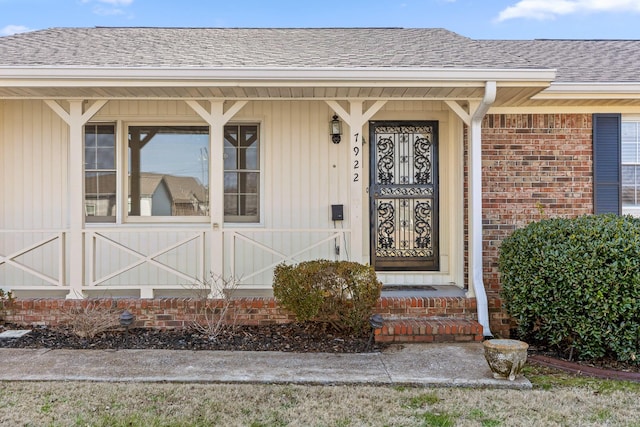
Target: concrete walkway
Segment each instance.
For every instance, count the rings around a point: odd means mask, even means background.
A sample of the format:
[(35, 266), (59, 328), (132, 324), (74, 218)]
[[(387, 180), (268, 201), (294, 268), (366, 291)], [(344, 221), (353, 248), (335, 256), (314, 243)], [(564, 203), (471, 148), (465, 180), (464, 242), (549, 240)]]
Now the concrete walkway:
[(58, 350), (36, 349), (0, 349), (0, 361), (6, 369), (0, 370), (0, 381), (77, 381), (125, 382), (272, 383), (400, 385), (509, 388), (530, 389), (532, 384), (524, 377), (511, 381), (494, 379), (484, 358), (482, 345), (478, 343), (460, 344), (415, 344), (392, 347), (381, 353), (355, 354), (203, 351), (151, 350)]

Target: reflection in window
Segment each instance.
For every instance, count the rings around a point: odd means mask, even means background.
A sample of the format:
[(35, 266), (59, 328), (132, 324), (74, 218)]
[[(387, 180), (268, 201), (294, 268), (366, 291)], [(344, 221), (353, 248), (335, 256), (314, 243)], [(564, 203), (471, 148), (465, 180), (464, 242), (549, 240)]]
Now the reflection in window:
[(85, 160), (85, 213), (87, 222), (114, 222), (116, 211), (116, 173), (115, 150), (115, 126), (111, 124), (90, 124), (85, 126), (84, 138)]
[(259, 222), (259, 190), (260, 186), (259, 155), (259, 130), (257, 125), (227, 125), (224, 129), (224, 206), (225, 220), (231, 222)]
[(205, 126), (129, 126), (128, 131), (129, 159), (129, 207), (128, 212), (129, 216), (209, 216), (208, 190), (209, 182), (209, 128)]

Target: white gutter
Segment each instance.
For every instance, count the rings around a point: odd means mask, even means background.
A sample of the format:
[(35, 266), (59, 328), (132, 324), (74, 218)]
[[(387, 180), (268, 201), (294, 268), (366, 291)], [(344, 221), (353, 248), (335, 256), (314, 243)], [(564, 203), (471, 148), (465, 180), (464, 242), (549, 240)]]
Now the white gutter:
[(592, 83), (552, 83), (548, 88), (532, 97), (532, 100), (582, 99), (637, 99), (640, 94), (640, 82), (610, 83), (602, 83), (594, 82)]
[(487, 81), (485, 87), (485, 96), (471, 116), (469, 157), (470, 161), (469, 182), (470, 193), (469, 214), (470, 243), (469, 247), (470, 263), (470, 277), (477, 303), (478, 322), (483, 326), (483, 336), (492, 336), (489, 325), (488, 305), (486, 293), (483, 281), (483, 258), (482, 201), (482, 151), (481, 124), (483, 118), (496, 98), (497, 86), (495, 81)]
[(144, 67), (138, 68), (108, 67), (23, 67), (14, 67), (0, 66), (0, 85), (14, 86), (40, 80), (49, 84), (56, 81), (72, 82), (76, 84), (86, 80), (116, 81), (125, 86), (141, 85), (139, 82), (188, 82), (208, 80), (230, 81), (235, 83), (250, 81), (331, 81), (340, 80), (360, 82), (400, 81), (439, 82), (471, 82), (479, 86), (485, 81), (496, 80), (503, 82), (517, 82), (530, 86), (547, 86), (555, 77), (555, 71), (548, 69), (502, 69), (410, 68), (233, 68), (213, 68), (193, 67), (171, 68)]

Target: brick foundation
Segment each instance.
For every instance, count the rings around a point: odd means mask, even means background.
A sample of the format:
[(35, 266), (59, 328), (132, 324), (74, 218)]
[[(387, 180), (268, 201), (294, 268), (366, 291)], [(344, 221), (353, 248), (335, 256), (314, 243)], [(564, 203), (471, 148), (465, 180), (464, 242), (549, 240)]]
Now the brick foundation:
[[(128, 309), (136, 318), (134, 326), (150, 328), (175, 328), (188, 327), (202, 310), (203, 301), (195, 299), (181, 298), (164, 298), (160, 299), (96, 299), (76, 300), (54, 299), (17, 299), (7, 311), (5, 318), (6, 322), (21, 325), (58, 325), (66, 314), (76, 309), (85, 309), (98, 306), (113, 309), (118, 312)], [(412, 298), (384, 297), (379, 300), (374, 312), (382, 315), (385, 319), (438, 317), (445, 318), (477, 319), (475, 299), (457, 297), (443, 298)], [(278, 306), (273, 298), (240, 298), (232, 300), (227, 313), (227, 319), (235, 319), (236, 324), (255, 325), (292, 322), (296, 319), (291, 313)], [(222, 307), (222, 300), (207, 300), (207, 304), (214, 308)]]
[[(42, 325), (57, 326), (64, 318), (66, 314), (78, 309), (90, 310), (96, 307), (110, 308), (117, 312), (127, 309), (135, 316), (134, 327), (171, 329), (176, 328), (188, 327), (196, 320), (197, 314), (202, 312), (204, 301), (186, 298), (134, 299), (107, 299), (70, 300), (60, 299), (19, 299), (14, 302), (5, 315), (5, 321), (11, 323), (19, 325)], [(228, 321), (235, 319), (236, 324), (253, 325), (293, 322), (296, 317), (277, 306), (273, 298), (242, 298), (231, 301), (227, 314)], [(209, 300), (205, 303), (214, 309), (223, 307), (223, 300)]]

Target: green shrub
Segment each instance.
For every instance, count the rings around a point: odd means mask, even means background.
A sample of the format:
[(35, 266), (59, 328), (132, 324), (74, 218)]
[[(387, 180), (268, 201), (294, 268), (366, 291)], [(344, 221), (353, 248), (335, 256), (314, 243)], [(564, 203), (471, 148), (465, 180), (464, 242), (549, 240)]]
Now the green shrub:
[(574, 219), (549, 219), (533, 223), (515, 232), (503, 241), (500, 249), (499, 264), (502, 288), (501, 294), (506, 310), (516, 320), (520, 337), (554, 348), (567, 356), (585, 360), (613, 357), (621, 361), (640, 363), (640, 220), (628, 216), (622, 217), (608, 214), (578, 217)]
[(294, 313), (298, 321), (313, 321), (329, 323), (339, 330), (351, 332), (357, 334), (362, 333), (368, 325), (368, 320), (380, 295), (382, 284), (378, 280), (372, 267), (353, 262), (341, 261), (315, 260), (293, 265), (280, 264), (275, 268), (273, 291), (277, 302)]

